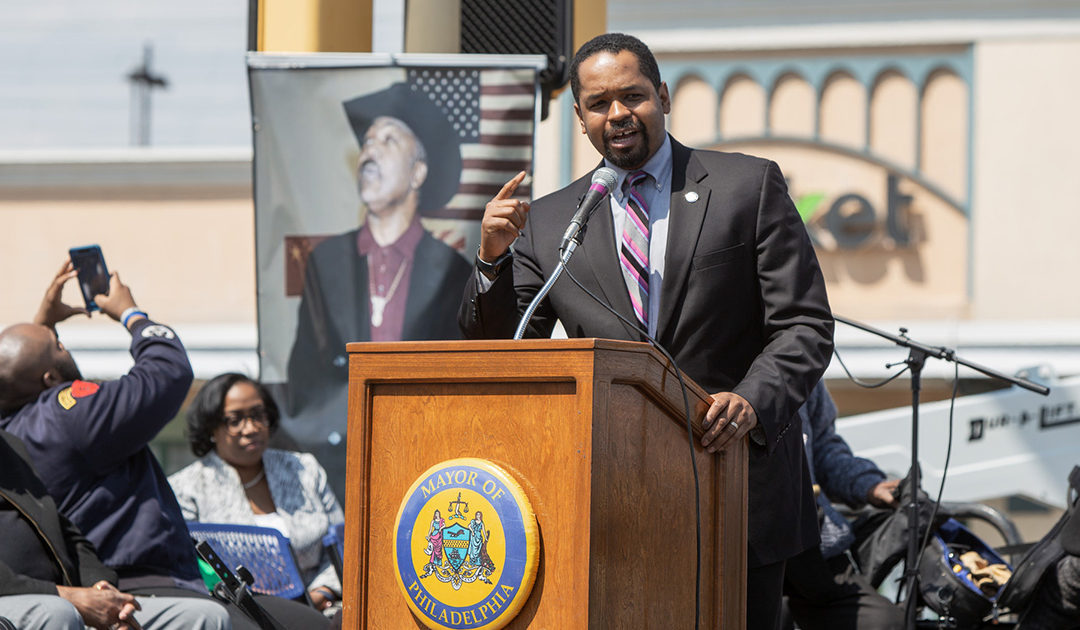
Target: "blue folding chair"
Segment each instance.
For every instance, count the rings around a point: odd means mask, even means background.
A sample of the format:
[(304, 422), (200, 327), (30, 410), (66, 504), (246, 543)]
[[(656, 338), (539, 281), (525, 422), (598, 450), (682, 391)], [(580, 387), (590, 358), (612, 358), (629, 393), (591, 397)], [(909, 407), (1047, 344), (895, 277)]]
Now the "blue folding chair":
[(331, 526), (322, 540), (323, 546), (327, 552), (340, 580), (344, 581), (343, 570), (343, 561), (345, 545), (345, 523), (338, 523)]
[(233, 524), (197, 522), (187, 522), (191, 537), (196, 543), (207, 541), (226, 565), (234, 570), (241, 565), (249, 571), (255, 580), (250, 589), (257, 593), (292, 599), (300, 599), (310, 603), (306, 589), (289, 540), (275, 528)]

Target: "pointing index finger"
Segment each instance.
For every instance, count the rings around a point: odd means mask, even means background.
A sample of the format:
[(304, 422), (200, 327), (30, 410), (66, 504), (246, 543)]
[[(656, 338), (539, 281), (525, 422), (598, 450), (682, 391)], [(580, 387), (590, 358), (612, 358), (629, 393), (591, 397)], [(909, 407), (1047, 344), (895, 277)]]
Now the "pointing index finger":
[(526, 171), (522, 171), (504, 185), (495, 198), (497, 200), (503, 200), (511, 198), (514, 194), (519, 186), (526, 176)]

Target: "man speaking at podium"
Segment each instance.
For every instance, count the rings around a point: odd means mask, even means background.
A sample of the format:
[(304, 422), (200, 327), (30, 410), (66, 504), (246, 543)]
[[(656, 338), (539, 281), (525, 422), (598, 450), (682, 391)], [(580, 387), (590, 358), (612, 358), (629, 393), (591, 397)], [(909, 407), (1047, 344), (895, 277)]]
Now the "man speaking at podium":
[[(571, 63), (570, 81), (581, 129), (617, 176), (609, 200), (601, 202), (577, 255), (567, 267), (582, 284), (669, 349), (680, 368), (714, 396), (705, 419), (703, 445), (712, 453), (749, 434), (749, 523), (747, 627), (772, 629), (778, 627), (785, 560), (818, 544), (816, 513), (796, 413), (831, 358), (833, 324), (820, 267), (777, 164), (760, 158), (687, 148), (665, 133), (664, 117), (670, 110), (670, 97), (652, 53), (640, 40), (621, 34), (604, 34), (584, 44)], [(525, 175), (521, 172), (486, 206), (476, 264), (459, 313), (459, 323), (468, 338), (512, 337), (520, 315), (558, 264), (562, 233), (591, 184), (589, 175), (531, 204), (511, 198)], [(569, 336), (646, 340), (639, 330), (620, 321), (564, 277), (539, 305), (526, 330), (529, 337), (548, 337), (559, 319)]]

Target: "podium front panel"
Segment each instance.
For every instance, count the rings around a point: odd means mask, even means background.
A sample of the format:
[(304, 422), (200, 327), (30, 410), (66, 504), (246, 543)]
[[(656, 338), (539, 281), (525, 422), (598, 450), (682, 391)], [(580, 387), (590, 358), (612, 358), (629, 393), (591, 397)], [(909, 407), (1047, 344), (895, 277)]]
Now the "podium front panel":
[[(693, 627), (695, 546), (693, 480), (686, 426), (677, 378), (647, 345), (594, 340), (514, 342), (418, 342), (395, 344), (350, 344), (350, 391), (346, 512), (345, 627), (372, 628), (423, 627), (407, 605), (396, 579), (393, 529), (400, 504), (416, 478), (433, 465), (461, 457), (483, 458), (508, 470), (522, 485), (536, 513), (540, 536), (540, 564), (531, 596), (507, 628)], [(742, 628), (745, 593), (745, 444), (716, 457), (695, 446), (701, 484), (702, 540), (702, 627)], [(707, 407), (707, 396), (691, 384), (691, 406), (699, 418)]]

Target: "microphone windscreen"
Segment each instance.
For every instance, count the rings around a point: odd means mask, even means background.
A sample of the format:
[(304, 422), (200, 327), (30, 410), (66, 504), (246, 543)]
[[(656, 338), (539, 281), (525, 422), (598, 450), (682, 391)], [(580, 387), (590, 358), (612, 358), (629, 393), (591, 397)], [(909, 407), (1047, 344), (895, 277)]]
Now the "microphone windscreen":
[(593, 185), (600, 184), (604, 186), (607, 192), (613, 190), (617, 181), (617, 176), (614, 170), (608, 167), (601, 167), (596, 170), (593, 175), (591, 181)]

